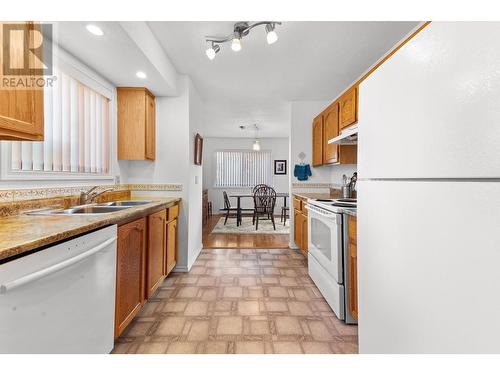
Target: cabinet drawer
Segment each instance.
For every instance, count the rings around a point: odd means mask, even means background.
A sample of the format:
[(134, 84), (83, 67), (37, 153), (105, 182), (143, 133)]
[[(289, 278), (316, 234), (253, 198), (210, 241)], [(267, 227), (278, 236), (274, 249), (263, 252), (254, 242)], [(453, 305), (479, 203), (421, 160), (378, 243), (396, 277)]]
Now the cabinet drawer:
[(294, 209), (299, 210), (297, 211), (302, 211), (302, 200), (299, 199), (295, 197), (293, 199), (293, 205)]
[(179, 213), (179, 206), (178, 204), (173, 206), (169, 208), (168, 209), (168, 219), (166, 220), (170, 221), (178, 217)]

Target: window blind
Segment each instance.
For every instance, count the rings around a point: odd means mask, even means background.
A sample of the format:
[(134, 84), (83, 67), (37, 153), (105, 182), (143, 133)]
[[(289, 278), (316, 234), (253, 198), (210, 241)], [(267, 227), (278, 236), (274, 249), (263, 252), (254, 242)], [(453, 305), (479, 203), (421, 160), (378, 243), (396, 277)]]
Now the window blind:
[(18, 171), (62, 172), (73, 173), (105, 174), (109, 172), (110, 160), (110, 103), (109, 99), (81, 83), (62, 71), (55, 72), (58, 78), (53, 88), (44, 88), (44, 142), (11, 141), (11, 170)]
[(216, 151), (216, 176), (215, 187), (253, 187), (258, 184), (263, 184), (272, 185), (272, 168), (271, 151)]

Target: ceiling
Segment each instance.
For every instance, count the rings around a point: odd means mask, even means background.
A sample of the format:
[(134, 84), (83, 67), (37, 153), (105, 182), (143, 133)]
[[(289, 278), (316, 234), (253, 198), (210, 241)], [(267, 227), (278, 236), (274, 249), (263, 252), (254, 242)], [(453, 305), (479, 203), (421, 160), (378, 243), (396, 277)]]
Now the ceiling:
[[(203, 98), (207, 107), (205, 136), (243, 136), (239, 126), (257, 123), (261, 130), (259, 136), (289, 136), (289, 101), (308, 100), (332, 100), (416, 26), (418, 22), (285, 22), (275, 28), (279, 38), (274, 45), (267, 45), (263, 27), (258, 27), (242, 40), (242, 50), (238, 52), (231, 51), (230, 44), (224, 44), (214, 60), (210, 61), (205, 54), (205, 36), (223, 36), (231, 34), (234, 22), (149, 22), (150, 27), (179, 73), (189, 75)], [(250, 133), (245, 136), (254, 136)]]
[[(147, 86), (151, 92), (158, 96), (171, 95), (172, 91), (165, 81), (160, 72), (130, 37), (119, 22), (92, 22), (68, 21), (66, 22), (54, 22), (54, 40), (67, 51), (117, 86)], [(103, 31), (103, 36), (95, 36), (87, 31), (85, 26), (90, 23), (99, 26)], [(141, 79), (135, 76), (138, 70), (147, 73), (147, 79)]]
[[(275, 28), (279, 38), (273, 46), (266, 43), (265, 32), (262, 26), (256, 28), (242, 40), (243, 49), (238, 52), (232, 51), (229, 44), (222, 45), (221, 52), (211, 61), (205, 56), (205, 36), (225, 36), (232, 32), (234, 22), (187, 22), (148, 22), (146, 28), (151, 35), (147, 43), (138, 43), (124, 27), (134, 27), (133, 22), (128, 25), (118, 22), (92, 22), (103, 28), (104, 36), (97, 37), (89, 33), (85, 27), (89, 22), (58, 22), (55, 31), (56, 39), (63, 48), (118, 86), (147, 86), (156, 96), (168, 96), (174, 94), (162, 71), (140, 47), (150, 43), (152, 38), (173, 65), (178, 73), (189, 75), (205, 103), (206, 113), (203, 132), (205, 136), (232, 137), (251, 137), (255, 135), (253, 130), (240, 130), (239, 125), (258, 124), (260, 137), (281, 137), (289, 135), (290, 117), (290, 101), (311, 100), (332, 100), (338, 95), (416, 26), (418, 22), (285, 22)], [(139, 70), (146, 72), (148, 76), (146, 80), (139, 79), (134, 74)]]

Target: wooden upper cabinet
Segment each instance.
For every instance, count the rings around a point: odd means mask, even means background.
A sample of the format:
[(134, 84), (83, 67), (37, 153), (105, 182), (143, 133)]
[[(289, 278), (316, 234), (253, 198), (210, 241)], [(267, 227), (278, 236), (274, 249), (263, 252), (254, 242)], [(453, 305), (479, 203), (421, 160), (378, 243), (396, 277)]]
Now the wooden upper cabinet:
[(156, 123), (155, 98), (151, 95), (146, 95), (146, 158), (150, 160), (154, 160), (156, 153)]
[(147, 298), (151, 297), (164, 279), (164, 273), (166, 253), (166, 218), (167, 214), (165, 209), (148, 216), (148, 241), (146, 286)]
[(118, 160), (155, 160), (156, 149), (155, 112), (155, 99), (152, 93), (145, 88), (127, 88), (117, 88), (118, 118), (117, 116), (118, 128)]
[(144, 283), (146, 252), (146, 219), (142, 218), (120, 226), (118, 230), (117, 258), (116, 281), (115, 327), (115, 336), (117, 338), (139, 311), (145, 300), (145, 287)]
[(357, 122), (357, 91), (358, 89), (356, 85), (342, 95), (339, 100), (340, 106), (340, 129), (347, 127)]
[(323, 164), (323, 117), (324, 116), (320, 115), (313, 119), (312, 140), (312, 162), (313, 166), (319, 166)]
[(323, 140), (323, 163), (327, 164), (338, 163), (338, 145), (334, 144), (328, 144), (329, 140), (335, 137), (339, 134), (339, 103), (335, 102), (323, 112), (323, 129), (324, 133)]
[[(43, 140), (44, 134), (44, 95), (43, 88), (30, 90), (10, 87), (12, 88), (0, 90), (0, 140), (33, 140), (38, 141)], [(0, 22), (0, 40), (4, 49), (11, 52), (10, 58), (11, 66), (17, 67), (16, 61), (19, 60), (20, 66), (23, 67), (23, 52), (27, 45), (40, 45), (44, 41), (36, 39), (40, 37), (39, 29), (39, 24), (32, 22), (15, 22), (16, 25), (24, 26), (24, 28), (19, 30), (9, 38), (10, 42), (6, 49), (3, 43), (4, 40), (3, 29), (4, 22)], [(0, 53), (0, 79), (26, 79), (37, 78), (40, 76), (18, 76), (4, 75), (3, 68), (4, 56)]]

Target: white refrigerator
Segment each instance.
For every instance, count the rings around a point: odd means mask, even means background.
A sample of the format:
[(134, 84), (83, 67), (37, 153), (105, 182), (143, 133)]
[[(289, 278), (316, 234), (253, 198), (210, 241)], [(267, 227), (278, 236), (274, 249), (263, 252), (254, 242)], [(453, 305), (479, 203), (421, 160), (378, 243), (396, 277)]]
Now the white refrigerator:
[(398, 51), (359, 86), (358, 198), (359, 349), (360, 353), (500, 353), (500, 42), (500, 23), (480, 23), (432, 22)]

